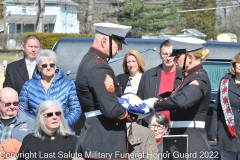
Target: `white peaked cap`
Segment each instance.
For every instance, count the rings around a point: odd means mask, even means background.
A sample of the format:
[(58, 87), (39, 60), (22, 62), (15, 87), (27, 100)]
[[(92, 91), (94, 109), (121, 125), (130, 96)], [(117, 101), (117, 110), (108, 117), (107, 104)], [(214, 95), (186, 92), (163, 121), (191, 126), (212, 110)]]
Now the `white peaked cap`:
[[(173, 48), (173, 53), (169, 56), (175, 56), (181, 53), (185, 53), (184, 52), (179, 50), (183, 50), (192, 51), (198, 50), (203, 48), (202, 44), (206, 43), (206, 41), (200, 39), (189, 37), (170, 37), (168, 38), (171, 43)], [(186, 51), (185, 52), (186, 54)]]
[(106, 35), (113, 34), (113, 35), (125, 38), (125, 37), (128, 32), (132, 27), (132, 26), (121, 25), (117, 24), (109, 23), (96, 23), (92, 25), (94, 26), (96, 31)]

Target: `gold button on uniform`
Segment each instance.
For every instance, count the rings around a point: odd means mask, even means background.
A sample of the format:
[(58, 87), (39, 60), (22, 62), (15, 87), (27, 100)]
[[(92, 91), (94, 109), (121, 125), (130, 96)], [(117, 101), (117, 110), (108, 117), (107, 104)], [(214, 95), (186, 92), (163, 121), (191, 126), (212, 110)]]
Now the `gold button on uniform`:
[(133, 120), (135, 120), (135, 117), (132, 117)]
[(118, 123), (115, 124), (118, 125)]

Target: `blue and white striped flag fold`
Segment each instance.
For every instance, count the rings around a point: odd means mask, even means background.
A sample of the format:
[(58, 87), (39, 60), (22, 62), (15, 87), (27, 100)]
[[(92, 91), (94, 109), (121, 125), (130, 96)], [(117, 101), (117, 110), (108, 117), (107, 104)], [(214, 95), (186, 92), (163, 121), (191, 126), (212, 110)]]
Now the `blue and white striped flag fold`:
[(131, 113), (137, 115), (143, 115), (149, 113), (150, 111), (149, 107), (144, 103), (141, 104), (137, 106), (132, 106), (129, 104), (129, 100), (125, 98), (119, 98), (118, 96), (118, 99), (119, 103)]

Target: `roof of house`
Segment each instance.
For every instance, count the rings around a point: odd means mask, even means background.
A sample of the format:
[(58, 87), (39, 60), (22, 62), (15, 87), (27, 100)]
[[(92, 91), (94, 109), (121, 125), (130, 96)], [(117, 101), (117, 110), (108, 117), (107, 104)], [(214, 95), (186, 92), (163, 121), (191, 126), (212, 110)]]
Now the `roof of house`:
[(237, 35), (232, 33), (221, 33), (223, 34), (227, 34), (233, 39), (237, 39)]
[[(49, 3), (60, 4), (65, 5), (78, 6), (79, 4), (74, 2), (71, 0), (45, 0), (45, 3)], [(36, 0), (5, 0), (6, 3), (36, 3)]]
[[(27, 24), (35, 24), (37, 19), (37, 16), (35, 15), (12, 15), (6, 18), (8, 19), (6, 21), (9, 23)], [(43, 24), (54, 24), (56, 19), (56, 15), (44, 15), (43, 18)]]
[(184, 29), (180, 32), (184, 32), (189, 33), (197, 37), (206, 37), (206, 34), (203, 33), (195, 29)]

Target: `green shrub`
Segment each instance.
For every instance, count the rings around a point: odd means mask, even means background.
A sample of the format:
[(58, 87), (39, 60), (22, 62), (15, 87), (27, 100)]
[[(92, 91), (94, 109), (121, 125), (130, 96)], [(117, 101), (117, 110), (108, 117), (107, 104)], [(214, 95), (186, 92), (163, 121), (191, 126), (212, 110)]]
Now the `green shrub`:
[(24, 34), (24, 38), (28, 36), (29, 35), (33, 34), (37, 36), (40, 39), (42, 46), (43, 49), (52, 49), (52, 48), (56, 42), (60, 39), (64, 37), (93, 37), (93, 35), (91, 34), (84, 34), (68, 33), (45, 33), (45, 32), (43, 33), (29, 32)]

